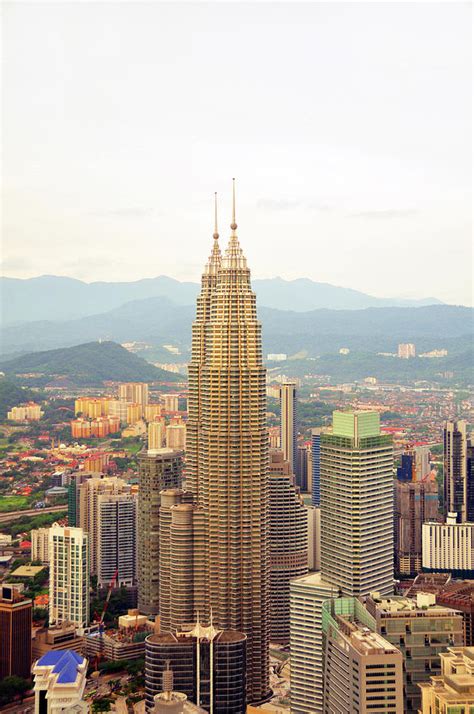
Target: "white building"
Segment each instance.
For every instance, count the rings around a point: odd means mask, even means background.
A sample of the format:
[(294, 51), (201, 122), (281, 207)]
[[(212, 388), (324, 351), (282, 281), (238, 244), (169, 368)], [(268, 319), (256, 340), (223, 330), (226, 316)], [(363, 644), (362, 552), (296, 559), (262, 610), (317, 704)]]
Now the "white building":
[(320, 573), (314, 573), (292, 580), (290, 584), (290, 636), (291, 658), (291, 714), (320, 714), (323, 710), (323, 655), (322, 607), (324, 602), (330, 598), (338, 596), (338, 588), (328, 584), (323, 581)]
[(163, 448), (164, 443), (165, 439), (165, 426), (164, 422), (160, 421), (151, 421), (148, 425), (148, 449), (159, 449)]
[(166, 448), (170, 449), (179, 450), (184, 450), (186, 445), (186, 426), (183, 422), (183, 424), (171, 424), (166, 427)]
[(49, 535), (50, 527), (42, 527), (31, 531), (31, 557), (32, 561), (39, 561), (43, 563), (49, 563)]
[(65, 712), (78, 714), (89, 711), (89, 705), (83, 700), (83, 696), (86, 684), (88, 661), (76, 652), (72, 650), (52, 650), (40, 658), (33, 666), (35, 701), (35, 714), (58, 714)]
[(414, 343), (402, 343), (398, 345), (398, 357), (404, 359), (408, 359), (416, 357), (416, 349)]
[(422, 564), (423, 570), (439, 572), (446, 571), (452, 572), (454, 577), (470, 578), (474, 577), (474, 523), (456, 523), (455, 514), (448, 514), (447, 523), (427, 522), (422, 525)]
[(71, 527), (64, 527), (54, 524), (49, 530), (49, 554), (50, 572), (49, 595), (49, 618), (50, 624), (65, 622), (72, 622), (80, 628), (89, 625), (89, 560), (88, 535), (81, 528)]

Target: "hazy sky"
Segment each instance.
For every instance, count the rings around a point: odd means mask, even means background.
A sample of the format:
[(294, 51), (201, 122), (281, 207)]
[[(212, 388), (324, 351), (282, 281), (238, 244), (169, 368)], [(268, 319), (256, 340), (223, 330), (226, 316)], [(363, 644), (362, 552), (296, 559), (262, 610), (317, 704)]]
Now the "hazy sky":
[(163, 274), (196, 281), (211, 247), (213, 227), (213, 191), (220, 193), (220, 232), (224, 243), (229, 233), (231, 177), (237, 177), (239, 235), (254, 277), (305, 277), (358, 289), (380, 296), (436, 296), (448, 302), (472, 303), (471, 196), (471, 11), (469, 3), (251, 3), (3, 2), (3, 185), (2, 274), (22, 278), (47, 273), (93, 280), (131, 280)]

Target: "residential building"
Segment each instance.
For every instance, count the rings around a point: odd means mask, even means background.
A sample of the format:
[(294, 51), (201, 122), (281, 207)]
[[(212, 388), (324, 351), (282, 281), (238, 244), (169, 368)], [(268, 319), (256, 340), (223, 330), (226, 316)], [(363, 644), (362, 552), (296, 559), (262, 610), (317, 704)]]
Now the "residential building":
[(75, 526), (79, 526), (79, 514), (80, 506), (79, 497), (80, 493), (79, 488), (82, 483), (97, 475), (93, 472), (89, 471), (76, 471), (71, 473), (69, 478), (68, 495), (68, 525), (75, 527)]
[(319, 571), (321, 567), (320, 550), (321, 552), (321, 511), (320, 507), (310, 506), (305, 506), (307, 515), (308, 529), (308, 567), (310, 571)]
[(128, 383), (123, 383), (119, 385), (118, 393), (118, 397), (121, 402), (130, 402), (139, 404), (144, 406), (148, 404), (149, 396), (149, 391), (148, 384), (137, 382), (132, 382)]
[(71, 436), (76, 439), (87, 438), (91, 437), (91, 422), (87, 419), (81, 417), (70, 422), (71, 432)]
[(179, 408), (179, 399), (178, 395), (174, 394), (164, 394), (162, 398), (165, 411), (168, 412), (178, 412)]
[(90, 570), (91, 574), (96, 575), (97, 571), (99, 548), (100, 543), (99, 532), (99, 496), (103, 494), (111, 495), (125, 493), (129, 492), (130, 488), (123, 479), (114, 476), (108, 477), (102, 477), (96, 476), (86, 480), (78, 486), (79, 496), (79, 512), (77, 520), (79, 527), (83, 529), (89, 536), (89, 556)]
[(474, 498), (472, 494), (468, 495), (468, 480), (467, 476), (468, 454), (467, 423), (463, 420), (447, 421), (444, 427), (444, 494), (445, 514), (455, 513), (458, 524), (467, 521), (467, 508), (469, 497)]
[(54, 523), (49, 532), (49, 560), (50, 570), (49, 593), (49, 620), (51, 624), (70, 622), (76, 624), (79, 628), (86, 627), (89, 622), (89, 557), (88, 534), (80, 528), (60, 526)]
[(127, 421), (128, 406), (132, 402), (128, 402), (117, 400), (109, 400), (109, 405), (108, 407), (110, 416), (114, 416), (119, 418), (121, 424), (129, 423)]
[(397, 468), (397, 479), (400, 481), (410, 481), (417, 482), (426, 479), (430, 473), (430, 454), (428, 446), (415, 446), (404, 453), (401, 457), (401, 466)]
[(116, 587), (123, 586), (132, 587), (136, 584), (137, 558), (137, 495), (128, 493), (111, 494), (107, 493), (99, 493), (97, 508), (98, 523), (97, 532), (97, 574), (99, 587), (106, 587), (114, 581)]
[(450, 646), (463, 644), (463, 624), (461, 614), (452, 609), (437, 605), (433, 594), (417, 593), (416, 599), (399, 596), (384, 597), (379, 593), (372, 593), (367, 599), (365, 605), (367, 611), (375, 621), (375, 630), (402, 652), (404, 659), (404, 714), (416, 714), (421, 704), (421, 693), (418, 685), (440, 672), (440, 654)]
[(89, 711), (89, 704), (83, 699), (86, 683), (88, 661), (75, 651), (66, 649), (59, 651), (51, 651), (41, 657), (33, 666), (35, 701), (35, 714), (57, 714), (61, 712), (74, 712), (78, 714)]
[(104, 416), (107, 416), (109, 412), (109, 406), (110, 398), (106, 397), (99, 398), (93, 397), (80, 397), (75, 400), (75, 416), (80, 415), (85, 418), (89, 418), (93, 419)]
[(160, 417), (160, 421), (150, 421), (148, 425), (148, 449), (159, 449), (163, 448), (164, 443), (165, 439), (165, 426), (164, 421), (163, 422)]
[(408, 359), (416, 357), (416, 346), (412, 343), (402, 343), (398, 345), (398, 357), (404, 359)]
[(474, 647), (474, 580), (457, 581), (451, 580), (436, 591), (436, 603), (454, 609), (461, 613), (463, 620), (463, 628), (464, 634), (463, 641), (466, 646), (470, 647)]
[(138, 422), (142, 419), (142, 415), (143, 407), (140, 403), (130, 402), (132, 403), (127, 403), (127, 413), (126, 420), (127, 424), (132, 425), (136, 424)]
[(419, 684), (422, 695), (421, 707), (418, 714), (431, 714), (435, 713), (450, 714), (471, 714), (474, 710), (474, 647), (450, 647), (447, 652), (440, 653), (441, 663), (441, 675), (431, 677), (429, 682)]
[(323, 603), (323, 628), (325, 645), (324, 668), (324, 714), (369, 714), (373, 711), (402, 714), (403, 710), (403, 656), (399, 649), (363, 623), (367, 616), (363, 605), (354, 598), (340, 598)]
[(166, 436), (166, 444), (167, 448), (171, 449), (184, 450), (186, 447), (186, 426), (183, 422), (178, 424), (171, 424), (167, 425), (165, 430)]
[(308, 573), (308, 515), (293, 474), (289, 462), (284, 460), (282, 450), (271, 450), (268, 472), (269, 476), (269, 542), (270, 546), (269, 631), (271, 641), (283, 643), (289, 642), (290, 636), (290, 580)]
[(246, 649), (247, 639), (244, 634), (231, 630), (218, 630), (211, 624), (204, 626), (198, 622), (187, 631), (176, 633), (166, 633), (150, 635), (146, 640), (145, 673), (147, 711), (153, 711), (155, 697), (162, 691), (163, 673), (170, 668), (174, 676), (174, 685), (178, 691), (184, 693), (190, 701), (215, 714), (244, 714), (246, 710)]
[(31, 531), (31, 559), (33, 562), (38, 561), (45, 563), (49, 563), (49, 527), (42, 527)]
[(95, 453), (91, 456), (87, 457), (84, 461), (84, 470), (90, 472), (97, 474), (102, 474), (107, 470), (111, 456), (110, 453)]
[(404, 574), (415, 574), (422, 570), (422, 526), (425, 521), (435, 521), (438, 517), (438, 485), (436, 480), (416, 481), (400, 481), (396, 479), (395, 484), (395, 568), (397, 573)]
[(381, 434), (379, 416), (377, 412), (350, 411), (346, 412), (336, 411), (333, 415), (333, 428), (331, 433), (321, 434), (321, 548), (321, 571), (323, 579), (341, 590), (343, 594), (353, 596), (364, 596), (374, 589), (386, 594), (393, 592), (393, 448), (391, 436)]
[(466, 578), (474, 578), (474, 523), (457, 523), (455, 514), (450, 514), (446, 523), (427, 522), (422, 525), (422, 566), (424, 571), (431, 572), (450, 572), (453, 577)]
[(144, 412), (143, 416), (147, 422), (151, 422), (155, 420), (160, 420), (163, 412), (163, 408), (161, 404), (157, 404), (153, 403), (154, 404), (148, 404), (144, 406)]
[(22, 596), (16, 589), (14, 585), (1, 584), (0, 592), (0, 679), (11, 676), (17, 676), (26, 679), (30, 678), (32, 655), (31, 635), (32, 629), (32, 601)]
[(282, 451), (284, 455), (284, 459), (290, 463), (292, 468), (293, 473), (297, 474), (297, 445), (296, 441), (297, 433), (296, 417), (297, 403), (297, 395), (296, 384), (293, 382), (286, 382), (281, 384), (280, 389), (280, 415), (281, 421), (280, 426), (281, 430), (280, 441)]
[(39, 421), (44, 414), (39, 405), (33, 402), (28, 402), (27, 404), (13, 407), (7, 414), (7, 419), (15, 422), (34, 421)]
[(322, 429), (316, 428), (312, 429), (311, 438), (312, 460), (312, 470), (311, 501), (313, 506), (318, 507), (320, 506), (320, 460), (321, 438)]
[(139, 453), (139, 473), (138, 512), (138, 607), (141, 612), (150, 615), (157, 615), (159, 611), (160, 550), (159, 535), (161, 498), (160, 493), (163, 489), (181, 488), (183, 463), (182, 452), (170, 449), (157, 449)]

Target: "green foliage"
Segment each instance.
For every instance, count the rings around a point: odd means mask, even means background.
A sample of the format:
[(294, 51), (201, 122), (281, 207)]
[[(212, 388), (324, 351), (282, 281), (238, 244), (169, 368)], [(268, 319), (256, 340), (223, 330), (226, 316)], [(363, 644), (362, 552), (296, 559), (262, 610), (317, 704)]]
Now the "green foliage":
[(113, 673), (123, 671), (125, 670), (125, 666), (127, 662), (126, 660), (120, 661), (110, 660), (112, 661), (108, 661), (100, 662), (98, 666), (99, 671), (106, 673)]
[[(114, 623), (120, 615), (127, 613), (129, 604), (128, 592), (124, 586), (113, 590), (109, 602), (107, 610), (105, 614), (104, 621), (105, 625), (110, 625)], [(105, 592), (99, 597), (96, 595), (92, 600), (90, 606), (90, 612), (91, 620), (95, 618), (95, 613), (101, 615), (105, 604), (106, 594)]]
[(52, 513), (42, 513), (39, 510), (38, 515), (30, 516), (23, 516), (10, 522), (2, 523), (2, 531), (15, 537), (20, 533), (28, 531), (38, 528), (48, 526), (67, 515), (67, 511), (60, 511)]
[(12, 407), (24, 402), (38, 399), (38, 394), (29, 389), (22, 388), (10, 380), (4, 378), (0, 378), (0, 419), (2, 420), (6, 419), (7, 413)]
[(110, 711), (111, 707), (112, 699), (105, 697), (100, 697), (102, 698), (95, 699), (92, 704), (92, 712), (105, 712)]
[[(13, 375), (31, 372), (41, 373), (50, 379), (55, 375), (60, 375), (68, 378), (78, 385), (100, 384), (107, 380), (120, 381), (177, 381), (176, 375), (157, 368), (113, 342), (91, 342), (72, 347), (33, 353), (21, 356), (3, 363), (1, 368), (8, 375)], [(33, 379), (28, 384), (44, 384), (44, 378)]]
[(18, 695), (22, 700), (26, 693), (32, 686), (30, 681), (17, 676), (6, 676), (0, 682), (0, 705), (4, 705), (13, 701)]
[(49, 612), (47, 608), (39, 607), (35, 607), (32, 614), (33, 618), (33, 621), (44, 621), (44, 625), (48, 627), (49, 621)]

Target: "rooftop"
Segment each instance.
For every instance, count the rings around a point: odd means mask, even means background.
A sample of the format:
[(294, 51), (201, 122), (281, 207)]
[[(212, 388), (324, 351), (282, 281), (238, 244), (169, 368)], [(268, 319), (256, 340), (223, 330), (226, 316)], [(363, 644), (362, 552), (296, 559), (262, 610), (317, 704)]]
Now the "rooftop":
[(83, 668), (88, 661), (83, 657), (72, 650), (49, 651), (37, 661), (35, 668), (40, 667), (46, 667), (51, 668), (51, 672), (57, 675), (57, 684), (71, 684), (75, 683), (78, 675), (78, 669)]
[(19, 577), (35, 577), (39, 573), (44, 570), (45, 566), (41, 565), (41, 566), (24, 565), (19, 567), (11, 573), (12, 576)]

